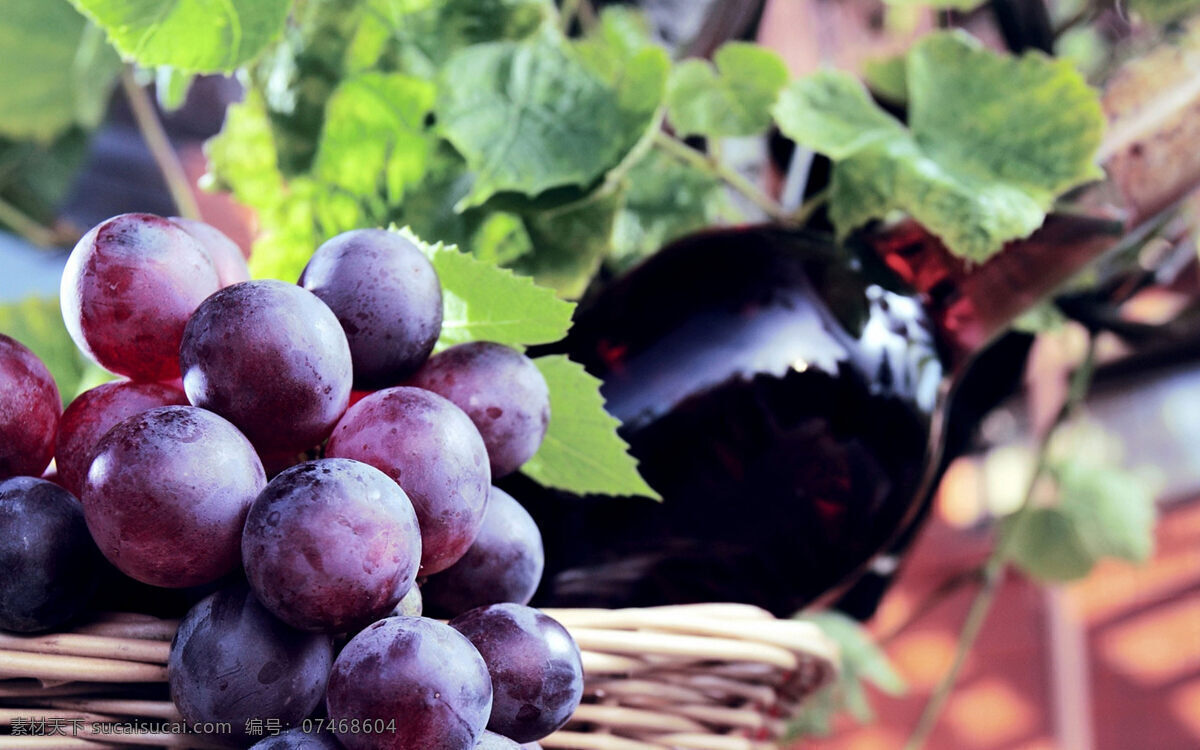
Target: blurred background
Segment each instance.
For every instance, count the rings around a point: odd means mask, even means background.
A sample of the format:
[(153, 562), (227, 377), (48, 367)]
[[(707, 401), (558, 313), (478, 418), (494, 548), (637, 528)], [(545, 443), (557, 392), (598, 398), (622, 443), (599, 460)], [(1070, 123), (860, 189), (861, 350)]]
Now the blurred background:
[[(1160, 516), (1152, 558), (1142, 566), (1105, 561), (1085, 580), (1071, 585), (1043, 585), (1011, 571), (928, 747), (943, 750), (1181, 750), (1200, 747), (1200, 324), (1200, 277), (1191, 225), (1183, 225), (1170, 239), (1145, 250), (1144, 272), (1118, 305), (1097, 305), (1094, 296), (1066, 299), (1060, 307), (1094, 323), (1098, 314), (1111, 324), (1096, 344), (1101, 367), (1083, 416), (1072, 426), (1064, 454), (1139, 467), (1141, 486), (1155, 489)], [(982, 421), (966, 456), (953, 462), (939, 490), (933, 515), (916, 542), (913, 554), (867, 627), (896, 673), (876, 664), (879, 686), (865, 687), (872, 717), (842, 715), (823, 738), (798, 740), (797, 746), (830, 750), (889, 750), (902, 747), (931, 692), (949, 666), (978, 578), (976, 572), (991, 548), (990, 521), (1014, 507), (1035, 451), (1030, 435), (1052, 417), (1083, 345), (1081, 325), (1066, 319), (1037, 333), (1014, 332), (1008, 345), (1025, 361), (1021, 380)], [(925, 10), (915, 5), (867, 0), (643, 0), (660, 39), (682, 55), (706, 56), (727, 39), (754, 39), (779, 51), (795, 76), (829, 65), (860, 72), (869, 61), (902, 51), (920, 33), (941, 24), (961, 25), (1000, 49), (1043, 49), (1073, 60), (1088, 74), (1099, 78), (1124, 45), (1136, 44), (1138, 29), (1119, 3), (990, 2), (970, 13)], [(79, 148), (78, 168), (47, 175), (64, 183), (43, 248), (29, 232), (0, 231), (0, 304), (55, 297), (68, 248), (82, 231), (108, 216), (132, 210), (171, 215), (175, 205), (132, 115), (126, 94), (117, 88), (98, 132)], [(206, 76), (192, 86), (182, 107), (159, 116), (193, 186), (207, 172), (201, 144), (220, 130), (226, 105), (240, 98), (240, 86), (232, 79)], [(726, 154), (752, 179), (778, 193), (795, 150), (779, 135), (726, 145)], [(255, 231), (254, 216), (228, 197), (195, 190), (202, 215), (248, 250)], [(4, 169), (24, 157), (8, 143), (0, 153), (0, 192), (19, 190)]]

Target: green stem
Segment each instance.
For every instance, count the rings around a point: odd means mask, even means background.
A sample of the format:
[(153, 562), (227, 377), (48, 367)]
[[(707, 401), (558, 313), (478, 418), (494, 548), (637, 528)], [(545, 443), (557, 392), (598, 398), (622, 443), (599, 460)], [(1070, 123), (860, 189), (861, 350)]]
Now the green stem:
[[(1004, 579), (1007, 565), (1009, 544), (1014, 535), (1010, 533), (1001, 535), (983, 567), (983, 583), (972, 602), (965, 619), (952, 664), (932, 693), (911, 736), (905, 746), (905, 750), (920, 750), (936, 726), (942, 712), (956, 684), (963, 666), (984, 624)], [(1067, 396), (1053, 423), (1041, 437), (1038, 444), (1036, 464), (1026, 486), (1021, 504), (1011, 518), (1013, 524), (1020, 524), (1031, 503), (1038, 480), (1046, 469), (1050, 442), (1055, 430), (1071, 416), (1084, 400), (1094, 372), (1096, 337), (1090, 334), (1084, 361), (1074, 370)]]
[(10, 203), (0, 198), (0, 222), (6, 225), (15, 232), (34, 244), (43, 247), (54, 247), (57, 243), (58, 235), (51, 229), (41, 224)]
[(148, 94), (136, 81), (131, 67), (126, 66), (121, 75), (121, 83), (136, 123), (144, 140), (163, 176), (180, 216), (200, 220), (200, 211), (183, 167), (171, 145)]
[(678, 160), (716, 177), (751, 201), (775, 222), (788, 223), (790, 218), (785, 210), (773, 199), (735, 170), (692, 148), (682, 141), (662, 131), (658, 131), (654, 137), (654, 145)]
[(789, 223), (799, 226), (804, 226), (811, 218), (814, 213), (828, 202), (829, 196), (829, 188), (825, 187), (820, 190), (809, 197), (789, 215), (788, 219)]

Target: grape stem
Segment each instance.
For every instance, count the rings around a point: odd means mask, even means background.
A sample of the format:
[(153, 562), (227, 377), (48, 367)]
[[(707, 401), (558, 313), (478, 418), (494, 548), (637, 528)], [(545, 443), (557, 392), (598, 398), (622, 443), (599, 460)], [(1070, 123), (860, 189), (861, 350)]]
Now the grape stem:
[(33, 244), (43, 247), (52, 247), (58, 243), (58, 234), (52, 229), (41, 224), (10, 203), (0, 198), (0, 221), (21, 236)]
[(200, 220), (200, 211), (183, 167), (171, 144), (148, 94), (136, 80), (131, 66), (126, 66), (121, 73), (121, 84), (138, 128), (164, 179), (180, 216), (191, 219)]
[[(963, 666), (984, 624), (1005, 576), (1010, 540), (1016, 535), (1008, 533), (1001, 535), (981, 571), (983, 581), (970, 606), (960, 635), (952, 664), (932, 693), (911, 736), (905, 746), (905, 750), (920, 750), (936, 726), (939, 718), (955, 686)], [(1047, 467), (1050, 442), (1057, 428), (1070, 418), (1086, 397), (1095, 366), (1096, 336), (1090, 330), (1084, 360), (1073, 373), (1067, 397), (1051, 425), (1039, 439), (1036, 464), (1026, 486), (1021, 504), (1011, 517), (1014, 526), (1023, 522), (1030, 507), (1037, 483)]]
[(741, 174), (709, 155), (692, 148), (677, 138), (661, 130), (654, 135), (654, 145), (680, 162), (696, 168), (721, 180), (734, 190), (743, 195), (752, 202), (772, 220), (779, 223), (793, 223), (792, 217), (772, 198)]

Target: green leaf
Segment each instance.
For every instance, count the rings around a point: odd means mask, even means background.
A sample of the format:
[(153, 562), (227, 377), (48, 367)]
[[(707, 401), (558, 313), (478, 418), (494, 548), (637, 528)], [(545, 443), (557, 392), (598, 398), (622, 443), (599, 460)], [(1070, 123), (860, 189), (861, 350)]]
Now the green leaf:
[(1007, 58), (988, 51), (962, 33), (941, 33), (927, 36), (914, 47), (906, 61), (909, 128), (876, 107), (860, 84), (846, 73), (823, 72), (797, 81), (784, 90), (774, 112), (783, 131), (795, 140), (836, 160), (830, 195), (830, 215), (840, 234), (897, 210), (907, 212), (941, 238), (953, 252), (972, 260), (983, 261), (1009, 240), (1026, 236), (1038, 227), (1057, 194), (1102, 175), (1093, 162), (1105, 124), (1097, 97), (1069, 63), (1030, 53), (1020, 58)]
[(628, 446), (617, 434), (618, 421), (604, 410), (602, 397), (599, 391), (600, 381), (587, 373), (582, 366), (561, 355), (551, 355), (533, 359), (550, 387), (551, 417), (546, 436), (537, 454), (521, 468), (525, 474), (545, 486), (580, 494), (636, 495), (662, 500), (660, 496), (639, 476), (635, 461), (628, 453)]
[(789, 76), (786, 66), (775, 52), (754, 44), (730, 41), (718, 49), (712, 59), (715, 66), (700, 60), (687, 60), (676, 66), (670, 77), (667, 96), (668, 117), (679, 136), (698, 135), (717, 137), (757, 135), (766, 131), (771, 125), (771, 108)]
[(57, 384), (65, 406), (75, 396), (90, 363), (77, 348), (63, 324), (61, 309), (57, 298), (30, 297), (20, 302), (0, 306), (0, 333), (15, 339), (33, 351), (49, 369)]
[(839, 71), (823, 71), (797, 80), (783, 90), (774, 111), (782, 132), (836, 161), (843, 160), (870, 147), (903, 139), (906, 135), (903, 125), (875, 105), (865, 88), (850, 74)]
[(227, 72), (251, 60), (281, 33), (291, 4), (290, 0), (125, 0), (72, 0), (76, 7), (106, 31), (112, 44), (125, 56), (145, 67), (166, 65), (188, 72), (204, 73)]
[(657, 46), (652, 37), (652, 27), (644, 12), (626, 5), (607, 5), (601, 11), (598, 24), (585, 38), (576, 42), (576, 50), (591, 64), (618, 67), (621, 61), (632, 57), (643, 49)]
[(718, 222), (728, 207), (722, 182), (711, 174), (681, 163), (655, 149), (635, 165), (628, 174), (625, 202), (617, 216), (609, 262), (618, 269), (624, 269), (655, 252), (669, 241)]
[(522, 257), (516, 266), (519, 271), (529, 274), (540, 284), (554, 288), (565, 298), (576, 298), (582, 295), (595, 272), (609, 251), (617, 213), (622, 201), (621, 192), (615, 190), (605, 194), (599, 194), (574, 204), (530, 214), (526, 217), (525, 224), (534, 251)]
[(426, 252), (437, 272), (443, 288), (444, 314), (440, 346), (449, 346), (470, 341), (485, 340), (515, 346), (554, 342), (562, 338), (570, 327), (575, 305), (557, 298), (552, 290), (537, 285), (530, 279), (485, 262), (452, 246), (426, 244), (407, 230), (400, 230)]
[(838, 644), (841, 656), (841, 671), (835, 684), (829, 686), (820, 700), (808, 702), (792, 726), (793, 731), (809, 734), (828, 735), (834, 718), (840, 711), (846, 711), (859, 723), (871, 722), (874, 717), (863, 685), (867, 683), (890, 695), (897, 696), (907, 693), (907, 685), (861, 623), (837, 611), (827, 610), (797, 617), (796, 619), (813, 623)]
[[(425, 0), (368, 0), (368, 17), (360, 34), (368, 38), (377, 36), (376, 26), (382, 28), (387, 36), (394, 47), (388, 51), (398, 63), (399, 69), (412, 75), (432, 78), (438, 69), (455, 52), (471, 45), (497, 41), (518, 41), (529, 37), (546, 26), (556, 15), (552, 3), (547, 0), (444, 0), (440, 2), (429, 2)], [(371, 43), (356, 39), (358, 46), (379, 45), (378, 41)]]
[(403, 75), (371, 72), (344, 80), (328, 100), (323, 128), (313, 168), (317, 178), (368, 200), (377, 196), (390, 204), (399, 203), (407, 190), (420, 181), (424, 175), (432, 143), (426, 135), (424, 122), (432, 107), (435, 91), (429, 82)]
[(1008, 517), (1000, 528), (1009, 558), (1027, 574), (1042, 581), (1061, 582), (1076, 580), (1085, 577), (1091, 570), (1098, 558), (1086, 545), (1073, 518), (1056, 507), (1028, 509)]
[(249, 70), (248, 81), (263, 98), (274, 136), (279, 168), (285, 176), (308, 175), (322, 130), (327, 100), (347, 74), (348, 61), (356, 30), (364, 18), (364, 5), (361, 0), (303, 0), (297, 3), (292, 19), (279, 43), (272, 46)]
[(99, 123), (121, 65), (117, 56), (104, 42), (103, 35), (68, 4), (59, 0), (11, 0), (5, 4), (3, 22), (0, 26), (0, 69), (0, 136), (49, 142), (73, 125), (93, 127)]
[(53, 141), (45, 144), (33, 141), (9, 141), (0, 137), (0, 198), (12, 204), (37, 221), (51, 225), (57, 214), (57, 208), (72, 184), (86, 156), (88, 136), (77, 126), (66, 131)]
[(482, 261), (496, 265), (506, 265), (524, 256), (532, 250), (532, 242), (520, 217), (509, 212), (497, 211), (487, 215), (473, 235), (470, 245), (473, 254)]
[(451, 57), (441, 74), (436, 112), (441, 133), (460, 152), (476, 175), (472, 190), (459, 208), (479, 205), (498, 192), (512, 191), (532, 196), (555, 187), (590, 184), (616, 164), (642, 134), (630, 122), (645, 123), (643, 107), (647, 92), (652, 93), (656, 77), (665, 71), (647, 57), (635, 67), (631, 62), (630, 72), (618, 86), (601, 79), (549, 32), (525, 42), (500, 42), (470, 46)]
[(863, 62), (863, 77), (870, 90), (881, 97), (897, 104), (905, 104), (908, 98), (907, 85), (907, 75), (905, 57), (900, 54), (886, 58), (872, 59)]
[(170, 112), (178, 110), (185, 102), (193, 78), (191, 74), (183, 72), (169, 66), (160, 66), (155, 71), (155, 87), (156, 97), (160, 107), (165, 111)]
[(1136, 12), (1150, 22), (1159, 24), (1178, 19), (1194, 11), (1200, 4), (1197, 0), (1129, 0), (1127, 4), (1128, 9)]
[(1156, 516), (1154, 497), (1154, 483), (1133, 472), (1109, 465), (1097, 465), (1092, 460), (1066, 460), (1052, 469), (1059, 488), (1059, 508), (1073, 523), (1085, 547), (1096, 557), (1115, 557), (1135, 562), (1144, 562), (1152, 555), (1154, 547), (1154, 527)]

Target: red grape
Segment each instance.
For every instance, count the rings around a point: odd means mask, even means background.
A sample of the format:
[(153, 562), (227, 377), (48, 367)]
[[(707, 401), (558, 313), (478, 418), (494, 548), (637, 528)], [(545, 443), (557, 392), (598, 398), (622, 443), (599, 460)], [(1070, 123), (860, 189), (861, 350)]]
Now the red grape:
[(484, 731), (475, 747), (478, 750), (521, 750), (522, 746), (508, 738), (490, 731)]
[(549, 393), (546, 381), (531, 359), (511, 348), (490, 342), (473, 342), (454, 346), (432, 357), (413, 378), (410, 384), (436, 392), (452, 401), (466, 412), (479, 430), (487, 447), (493, 478), (499, 478), (516, 470), (536, 453), (545, 435), (550, 417)]
[(224, 287), (250, 279), (250, 274), (245, 257), (236, 243), (215, 227), (202, 221), (180, 217), (168, 217), (170, 221), (183, 229), (197, 240), (213, 262), (219, 281), (220, 287)]
[(274, 280), (247, 281), (223, 289), (204, 301), (186, 325), (179, 356), (184, 375), (184, 387), (191, 404), (219, 413), (239, 428), (263, 452), (303, 451), (323, 441), (347, 407), (352, 377), (350, 351), (336, 316), (316, 297), (297, 286)]
[(171, 646), (168, 663), (168, 681), (172, 699), (187, 722), (229, 722), (234, 735), (213, 738), (243, 747), (249, 739), (245, 732), (248, 719), (277, 719), (285, 726), (298, 723), (312, 713), (324, 694), (333, 661), (333, 645), (330, 637), (296, 630), (275, 619), (242, 584), (213, 593), (193, 607), (182, 620)]
[(429, 355), (440, 334), (443, 316), (442, 292), (437, 274), (429, 261), (416, 245), (396, 232), (379, 229), (359, 229), (337, 235), (320, 246), (309, 261), (299, 280), (300, 285), (316, 294), (333, 310), (346, 332), (353, 357), (356, 389), (371, 389), (395, 385), (417, 370)]
[(537, 610), (514, 604), (498, 604), (472, 610), (452, 620), (449, 625), (465, 635), (478, 650), (487, 664), (494, 688), (494, 700), (488, 729), (520, 742), (536, 741), (561, 728), (570, 718), (581, 701), (583, 686), (581, 655), (574, 640), (561, 624)]
[(102, 569), (102, 560), (89, 534), (78, 502), (65, 489), (44, 480), (27, 477), (17, 477), (0, 482), (0, 581), (0, 630), (31, 632), (56, 628), (71, 619), (88, 605)]
[(423, 595), (431, 612), (444, 616), (452, 617), (477, 607), (504, 602), (527, 604), (537, 589), (544, 567), (543, 543), (538, 527), (527, 511), (505, 491), (492, 486), (481, 528), (475, 541), (465, 555), (448, 569), (429, 578), (424, 587)]
[(306, 732), (301, 728), (295, 728), (276, 735), (268, 737), (254, 744), (249, 750), (342, 750), (342, 747), (331, 734)]
[(22, 344), (0, 333), (0, 480), (17, 475), (41, 476), (51, 459), (62, 408), (59, 392), (52, 376), (41, 360)]
[[(391, 617), (376, 622), (351, 639), (335, 661), (327, 692), (327, 705), (337, 738), (349, 750), (472, 750), (487, 722), (492, 703), (492, 687), (485, 662), (468, 640), (450, 627), (430, 619), (409, 617)], [(385, 724), (394, 721), (395, 731), (359, 731), (341, 728), (356, 720)]]
[(325, 451), (327, 456), (350, 458), (370, 464), (394, 479), (409, 495), (420, 523), (422, 540), (422, 576), (447, 569), (465, 553), (477, 535), (487, 503), (490, 479), (486, 449), (478, 431), (464, 412), (449, 401), (429, 391), (408, 387), (395, 387), (375, 392), (351, 408), (337, 425)]
[(187, 399), (183, 392), (165, 384), (119, 381), (104, 384), (87, 391), (75, 398), (63, 413), (56, 442), (55, 459), (61, 484), (76, 495), (80, 494), (96, 445), (108, 430), (124, 419), (155, 407), (174, 405), (187, 405)]
[(178, 357), (181, 337), (189, 316), (205, 298), (219, 289), (218, 275), (210, 256), (193, 236), (165, 218), (148, 214), (122, 214), (99, 224), (81, 238), (68, 259), (61, 281), (61, 304), (65, 324), (77, 346), (105, 368), (139, 381), (162, 381), (180, 376)]
[(384, 473), (362, 462), (333, 458), (301, 463), (274, 478), (253, 504), (246, 520), (242, 543), (243, 559), (248, 579), (260, 601), (280, 619), (300, 629), (335, 633), (355, 629), (387, 615), (413, 586), (421, 555), (421, 539), (415, 511), (402, 489)]
[(248, 509), (266, 483), (262, 466), (249, 441), (228, 422), (215, 414), (186, 405), (155, 408), (119, 422), (99, 442), (85, 481), (82, 499), (87, 524), (102, 553), (123, 573), (145, 583), (167, 587), (186, 587), (214, 581), (239, 565), (242, 529)]

